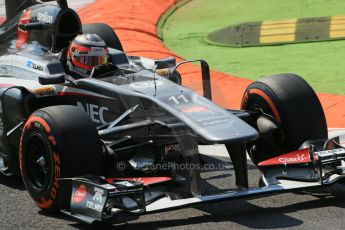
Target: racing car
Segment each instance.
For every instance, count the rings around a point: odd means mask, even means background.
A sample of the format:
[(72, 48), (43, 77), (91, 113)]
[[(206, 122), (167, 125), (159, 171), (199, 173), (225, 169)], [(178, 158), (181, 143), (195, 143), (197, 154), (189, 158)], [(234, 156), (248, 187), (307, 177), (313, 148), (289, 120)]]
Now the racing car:
[[(58, 0), (56, 4), (33, 0), (5, 0), (7, 19), (0, 27), (0, 99), (1, 103), (0, 130), (0, 171), (7, 176), (21, 174), (26, 189), (38, 207), (49, 213), (62, 212), (88, 224), (109, 219), (121, 219), (208, 203), (327, 186), (341, 181), (344, 177), (345, 150), (342, 146), (343, 137), (328, 138), (327, 125), (323, 109), (315, 92), (304, 79), (294, 74), (280, 74), (263, 78), (249, 85), (244, 94), (240, 110), (223, 108), (212, 102), (211, 78), (208, 63), (203, 60), (194, 60), (177, 63), (174, 57), (156, 60), (126, 54), (118, 37), (111, 27), (105, 24), (82, 24), (78, 14), (69, 8), (66, 0)], [(97, 34), (104, 40), (109, 48), (109, 61), (112, 67), (107, 64), (95, 67), (89, 77), (75, 78), (67, 72), (62, 53), (75, 37), (83, 33)], [(179, 167), (203, 164), (199, 149), (201, 145), (225, 145), (234, 169), (236, 188), (227, 191), (210, 194), (201, 188), (201, 167)], [(189, 62), (200, 63), (203, 96), (181, 85), (185, 79), (177, 69)], [(247, 153), (261, 175), (257, 187), (250, 187), (248, 182)]]

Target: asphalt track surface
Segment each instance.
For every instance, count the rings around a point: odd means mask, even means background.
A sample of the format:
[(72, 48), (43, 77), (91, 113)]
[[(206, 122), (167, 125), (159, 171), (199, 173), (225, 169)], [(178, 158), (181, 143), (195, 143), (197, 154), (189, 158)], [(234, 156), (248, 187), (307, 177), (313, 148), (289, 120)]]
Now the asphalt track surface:
[[(336, 185), (324, 191), (318, 192), (314, 191), (315, 195), (304, 193), (290, 193), (252, 200), (240, 200), (216, 204), (206, 205), (158, 214), (143, 216), (139, 220), (131, 221), (125, 224), (105, 224), (94, 226), (94, 229), (290, 229), (343, 229), (345, 226), (344, 218), (345, 212), (345, 186), (340, 185)], [(91, 227), (87, 225), (81, 224), (68, 217), (62, 215), (52, 216), (48, 216), (41, 212), (33, 203), (24, 188), (20, 178), (6, 178), (0, 175), (0, 203), (1, 207), (0, 212), (0, 229), (90, 229)], [(203, 176), (211, 185), (208, 187), (210, 191), (216, 186), (224, 188), (228, 186), (233, 178), (233, 173), (231, 172), (221, 172), (207, 173)], [(258, 177), (253, 166), (249, 166), (251, 178), (251, 184), (255, 184)], [(212, 162), (216, 163), (216, 159), (212, 159)]]

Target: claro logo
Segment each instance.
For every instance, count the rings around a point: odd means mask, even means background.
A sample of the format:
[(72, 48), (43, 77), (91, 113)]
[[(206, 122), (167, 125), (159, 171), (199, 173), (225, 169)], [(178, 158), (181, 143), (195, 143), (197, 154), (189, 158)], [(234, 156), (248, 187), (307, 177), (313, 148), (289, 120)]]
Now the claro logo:
[(77, 102), (77, 105), (78, 107), (83, 109), (90, 117), (92, 121), (96, 123), (105, 124), (107, 123), (104, 118), (104, 114), (109, 111), (109, 109), (105, 107), (101, 107), (97, 105), (91, 104), (86, 103), (85, 106), (81, 102)]
[(53, 22), (53, 18), (54, 20), (53, 16), (49, 15), (48, 12), (39, 12), (37, 16), (37, 20), (41, 22), (52, 24)]
[(291, 157), (289, 158), (287, 157), (283, 158), (279, 158), (279, 162), (284, 163), (294, 163), (303, 162), (305, 161), (305, 157), (303, 153), (302, 155), (297, 154), (297, 156), (292, 158)]

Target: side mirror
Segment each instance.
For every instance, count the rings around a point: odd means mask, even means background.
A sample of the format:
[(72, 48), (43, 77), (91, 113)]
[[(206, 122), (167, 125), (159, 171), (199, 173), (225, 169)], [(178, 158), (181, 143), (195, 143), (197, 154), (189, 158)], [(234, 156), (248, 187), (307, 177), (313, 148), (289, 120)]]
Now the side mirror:
[(155, 60), (155, 64), (157, 67), (157, 69), (162, 69), (171, 68), (176, 66), (176, 58), (174, 57), (168, 57), (170, 58)]
[[(68, 8), (67, 0), (56, 0), (57, 2), (60, 7), (60, 8), (64, 9)], [(40, 0), (43, 2), (48, 2), (55, 1), (55, 0)]]
[(40, 76), (39, 75), (39, 79), (38, 79), (40, 84), (43, 85), (60, 84), (65, 83), (65, 75), (63, 74), (58, 74), (54, 75)]
[(176, 71), (180, 66), (185, 64), (188, 63), (192, 63), (199, 62), (201, 65), (202, 81), (203, 87), (203, 91), (204, 97), (212, 101), (211, 78), (210, 80), (210, 70), (209, 66), (207, 62), (203, 60), (189, 60), (178, 63), (171, 71), (172, 73), (176, 72)]
[(168, 79), (176, 83), (177, 84), (181, 85), (182, 83), (182, 78), (179, 72), (175, 69), (170, 69), (169, 72)]

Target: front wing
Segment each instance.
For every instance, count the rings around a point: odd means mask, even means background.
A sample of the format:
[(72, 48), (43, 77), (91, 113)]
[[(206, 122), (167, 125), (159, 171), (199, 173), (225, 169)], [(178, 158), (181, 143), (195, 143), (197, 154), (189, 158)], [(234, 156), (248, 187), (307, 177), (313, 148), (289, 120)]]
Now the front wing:
[[(171, 196), (166, 188), (173, 187), (175, 182), (173, 178), (165, 177), (133, 178), (115, 178), (107, 179), (100, 177), (91, 177), (60, 179), (60, 185), (65, 188), (69, 186), (69, 191), (66, 192), (69, 205), (65, 206), (62, 212), (88, 224), (109, 219), (115, 219), (120, 222), (138, 218), (138, 216), (153, 213), (179, 209), (204, 203), (217, 202), (242, 198), (261, 196), (298, 190), (327, 186), (335, 183), (339, 180), (345, 178), (345, 167), (339, 166), (338, 170), (332, 171), (328, 171), (327, 164), (332, 164), (345, 160), (345, 148), (316, 152), (312, 153), (315, 160), (315, 165), (319, 175), (318, 180), (301, 180), (301, 178), (286, 177), (282, 177), (281, 173), (277, 173), (274, 182), (268, 184), (264, 187), (257, 188), (241, 189), (220, 194), (208, 195), (193, 194), (193, 196), (188, 198), (178, 198)], [(286, 171), (288, 165), (283, 165), (282, 170)], [(272, 172), (277, 172), (276, 166)], [(317, 173), (314, 169), (312, 173)]]

